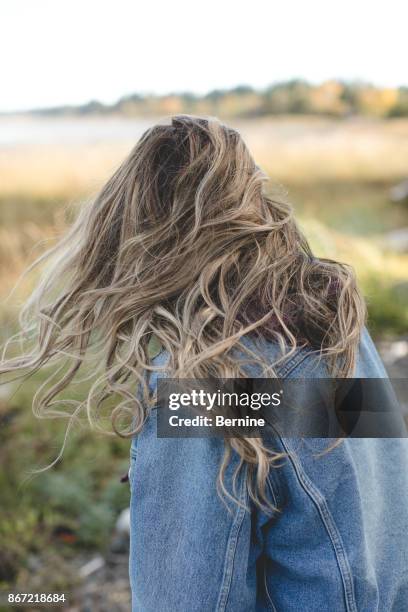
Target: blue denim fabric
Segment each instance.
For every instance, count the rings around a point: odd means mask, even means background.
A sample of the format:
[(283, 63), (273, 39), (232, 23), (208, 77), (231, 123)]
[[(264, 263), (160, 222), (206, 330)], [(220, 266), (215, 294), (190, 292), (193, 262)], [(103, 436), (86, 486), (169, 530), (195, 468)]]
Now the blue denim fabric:
[[(230, 505), (229, 510), (217, 494), (215, 485), (224, 444), (222, 439), (158, 439), (156, 435), (156, 413), (154, 409), (140, 435), (132, 440), (130, 476), (131, 500), (131, 527), (130, 574), (133, 612), (248, 612), (252, 611), (305, 612), (406, 612), (408, 608), (408, 439), (346, 439), (330, 452), (317, 456), (332, 441), (319, 438), (303, 439), (275, 438), (274, 448), (289, 453), (282, 466), (270, 469), (268, 495), (280, 511), (270, 516), (250, 505), (245, 485), (245, 471), (238, 480), (238, 495), (242, 505)], [(324, 362), (307, 350), (300, 350), (277, 372), (280, 377), (328, 377)], [(386, 372), (366, 329), (361, 340), (356, 377), (386, 377)], [(277, 347), (266, 342), (262, 350), (272, 362), (278, 353)], [(231, 476), (239, 458), (234, 453), (226, 475), (227, 487), (231, 488)], [(165, 363), (166, 356), (162, 353), (157, 359)], [(249, 375), (257, 376), (256, 367)], [(250, 512), (243, 507), (249, 503)]]

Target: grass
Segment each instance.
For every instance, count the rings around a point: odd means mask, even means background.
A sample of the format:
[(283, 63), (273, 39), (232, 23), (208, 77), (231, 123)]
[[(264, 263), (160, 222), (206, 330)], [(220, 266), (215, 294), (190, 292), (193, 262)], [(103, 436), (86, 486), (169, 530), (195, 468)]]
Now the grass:
[(357, 236), (352, 233), (342, 233), (329, 228), (317, 220), (306, 217), (300, 217), (300, 223), (302, 228), (309, 240), (313, 250), (317, 255), (338, 260), (353, 266), (367, 302), (370, 330), (375, 337), (388, 336), (392, 337), (408, 333), (408, 284), (407, 280), (408, 260), (408, 254), (395, 254), (384, 249), (381, 237), (377, 235), (375, 237)]
[[(30, 471), (48, 466), (57, 456), (62, 444), (66, 423), (60, 420), (36, 420), (30, 410), (32, 397), (45, 375), (40, 373), (29, 379), (22, 386), (12, 385), (14, 392), (0, 403), (0, 461), (3, 468), (0, 473), (0, 487), (2, 503), (0, 518), (0, 590), (11, 585), (24, 590), (46, 588), (51, 592), (73, 588), (76, 578), (67, 571), (65, 577), (60, 564), (85, 550), (104, 550), (110, 538), (115, 520), (119, 512), (129, 504), (129, 487), (119, 479), (128, 469), (129, 441), (90, 433), (86, 427), (76, 427), (70, 436), (63, 460), (47, 471), (33, 475)], [(28, 570), (33, 559), (44, 564), (44, 554), (47, 568), (40, 585), (36, 584), (37, 577)]]

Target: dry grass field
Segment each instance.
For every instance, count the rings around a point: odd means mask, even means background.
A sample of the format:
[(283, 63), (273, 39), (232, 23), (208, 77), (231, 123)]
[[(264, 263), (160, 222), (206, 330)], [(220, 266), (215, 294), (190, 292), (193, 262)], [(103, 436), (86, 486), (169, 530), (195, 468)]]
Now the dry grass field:
[[(408, 175), (408, 120), (358, 119), (342, 120), (318, 117), (284, 117), (234, 121), (233, 125), (243, 134), (258, 163), (271, 177), (271, 191), (293, 203), (298, 218), (317, 253), (339, 258), (354, 265), (373, 308), (373, 323), (376, 329), (400, 331), (406, 321), (405, 309), (393, 296), (394, 289), (408, 280), (408, 256), (390, 251), (384, 239), (387, 232), (408, 224), (408, 206), (390, 202), (389, 191), (391, 186)], [(114, 118), (63, 119), (29, 118), (0, 119), (0, 128), (7, 127), (0, 142), (0, 269), (2, 276), (0, 296), (3, 300), (28, 262), (60, 233), (80, 202), (93, 196), (130, 149), (143, 130), (154, 121)], [(375, 303), (384, 308), (388, 302), (391, 310), (388, 323), (386, 315), (377, 320)], [(15, 298), (0, 308), (4, 318), (16, 304)], [(32, 281), (28, 277), (16, 295), (24, 296)], [(378, 295), (373, 295), (373, 287), (378, 289)]]

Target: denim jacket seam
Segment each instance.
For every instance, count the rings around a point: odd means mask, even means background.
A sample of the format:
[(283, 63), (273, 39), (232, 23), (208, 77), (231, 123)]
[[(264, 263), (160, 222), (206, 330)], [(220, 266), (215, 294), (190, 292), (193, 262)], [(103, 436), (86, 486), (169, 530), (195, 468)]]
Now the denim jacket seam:
[(275, 492), (275, 488), (271, 480), (271, 476), (270, 473), (268, 473), (266, 481), (269, 487), (273, 503), (275, 508), (279, 507), (278, 506), (277, 496)]
[(286, 448), (289, 457), (294, 467), (296, 475), (302, 487), (311, 499), (317, 508), (322, 521), (329, 536), (333, 546), (344, 589), (347, 612), (358, 612), (355, 597), (352, 573), (343, 541), (324, 497), (307, 476), (297, 458), (286, 446), (282, 439), (282, 442)]
[[(280, 466), (275, 466), (271, 465), (267, 477), (267, 485), (269, 489), (271, 494), (272, 500), (276, 509), (271, 516), (278, 517), (281, 509), (285, 503), (284, 498), (283, 487), (281, 479), (282, 478), (280, 470)], [(280, 437), (278, 433), (277, 433), (278, 440)]]
[(276, 368), (278, 376), (286, 377), (288, 375), (296, 368), (306, 359), (312, 354), (313, 350), (308, 350), (305, 352), (301, 351), (297, 352), (286, 362)]
[(277, 609), (271, 597), (267, 586), (266, 573), (265, 567), (263, 568), (264, 586), (267, 597), (267, 606), (269, 611), (272, 612), (277, 612)]
[(247, 510), (244, 505), (246, 500), (246, 470), (243, 475), (241, 489), (239, 499), (240, 504), (237, 511), (231, 526), (226, 549), (223, 575), (218, 599), (216, 608), (216, 612), (225, 612), (230, 592), (237, 546), (239, 535), (245, 514)]

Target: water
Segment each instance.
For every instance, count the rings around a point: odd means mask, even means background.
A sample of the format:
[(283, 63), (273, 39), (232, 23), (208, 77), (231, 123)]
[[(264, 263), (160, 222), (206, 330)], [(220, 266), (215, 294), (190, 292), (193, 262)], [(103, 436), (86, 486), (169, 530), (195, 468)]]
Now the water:
[(112, 142), (136, 141), (146, 129), (155, 123), (154, 119), (141, 119), (115, 117), (61, 118), (18, 116), (0, 117), (0, 147), (6, 147), (20, 145), (67, 145), (94, 144)]

